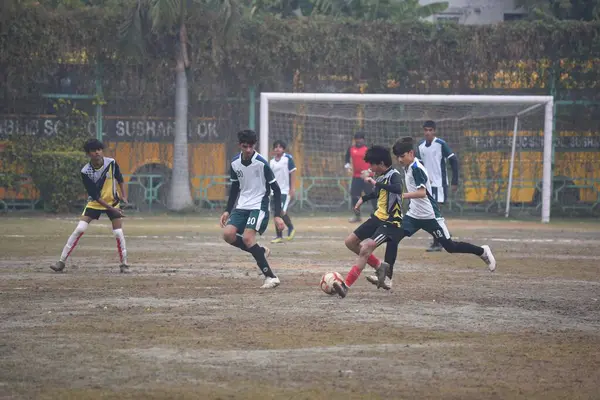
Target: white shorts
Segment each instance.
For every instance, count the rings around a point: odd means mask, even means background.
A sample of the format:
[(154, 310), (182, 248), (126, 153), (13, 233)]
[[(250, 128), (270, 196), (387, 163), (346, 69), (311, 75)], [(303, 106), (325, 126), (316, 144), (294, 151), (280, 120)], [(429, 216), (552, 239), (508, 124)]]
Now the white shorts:
[[(288, 208), (292, 197), (287, 194), (281, 194), (281, 207), (282, 211), (287, 213)], [(269, 204), (269, 210), (272, 211), (272, 200)]]
[(447, 195), (448, 189), (447, 191), (447, 186), (439, 187), (433, 187), (432, 185), (432, 196), (436, 202), (440, 204), (444, 204), (447, 199)]

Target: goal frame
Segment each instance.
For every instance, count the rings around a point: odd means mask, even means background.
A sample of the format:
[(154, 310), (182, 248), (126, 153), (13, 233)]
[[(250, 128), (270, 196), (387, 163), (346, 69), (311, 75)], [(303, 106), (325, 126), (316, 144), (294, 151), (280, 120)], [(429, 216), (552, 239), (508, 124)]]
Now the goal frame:
[(524, 109), (515, 114), (514, 130), (512, 140), (509, 179), (507, 190), (505, 217), (509, 216), (516, 144), (519, 117), (543, 105), (544, 107), (543, 171), (542, 178), (542, 202), (541, 223), (549, 223), (550, 217), (552, 187), (552, 161), (553, 139), (554, 96), (500, 95), (442, 95), (368, 94), (315, 93), (262, 92), (260, 96), (260, 123), (259, 152), (265, 155), (269, 153), (269, 102), (325, 102), (350, 103), (401, 103), (472, 104), (522, 104)]

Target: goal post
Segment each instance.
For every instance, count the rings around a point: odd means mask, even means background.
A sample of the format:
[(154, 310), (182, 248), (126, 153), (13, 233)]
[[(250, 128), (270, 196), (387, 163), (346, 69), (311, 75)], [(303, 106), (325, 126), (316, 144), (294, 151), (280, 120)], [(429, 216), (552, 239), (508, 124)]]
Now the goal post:
[[(552, 190), (552, 161), (554, 101), (552, 96), (492, 95), (424, 95), (380, 94), (304, 93), (261, 93), (259, 149), (263, 155), (269, 155), (269, 141), (284, 137), (294, 141), (299, 124), (303, 126), (302, 141), (314, 141), (304, 153), (314, 152), (313, 163), (316, 158), (322, 162), (336, 152), (345, 151), (339, 148), (344, 139), (349, 146), (354, 131), (365, 130), (368, 144), (385, 144), (391, 146), (399, 136), (422, 137), (421, 123), (430, 118), (438, 123), (437, 135), (445, 140), (459, 156), (459, 164), (462, 165), (461, 155), (468, 155), (470, 166), (464, 181), (480, 173), (478, 182), (487, 181), (489, 187), (477, 194), (475, 189), (469, 189), (471, 197), (492, 198), (509, 215), (515, 180), (515, 168), (528, 162), (528, 171), (520, 171), (519, 180), (541, 181), (541, 220), (545, 223), (549, 222)], [(495, 172), (485, 174), (483, 163)], [(477, 151), (485, 151), (485, 155), (473, 156)], [(327, 135), (335, 137), (328, 142)], [(529, 195), (536, 188), (530, 188)]]

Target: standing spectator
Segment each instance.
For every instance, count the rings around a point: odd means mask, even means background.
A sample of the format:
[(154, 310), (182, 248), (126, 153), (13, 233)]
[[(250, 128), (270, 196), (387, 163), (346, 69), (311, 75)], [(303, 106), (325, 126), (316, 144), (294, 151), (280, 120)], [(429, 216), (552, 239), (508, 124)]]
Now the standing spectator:
[[(362, 179), (372, 173), (369, 171), (370, 165), (364, 159), (367, 149), (364, 132), (359, 131), (354, 134), (354, 144), (348, 148), (345, 158), (345, 169), (352, 173), (351, 189), (350, 190), (352, 206), (354, 208), (359, 198), (364, 194), (370, 194), (373, 190), (373, 186)], [(354, 216), (349, 219), (349, 222), (355, 223), (361, 221), (360, 211), (356, 210)], [(374, 211), (377, 207), (376, 200), (371, 200)]]

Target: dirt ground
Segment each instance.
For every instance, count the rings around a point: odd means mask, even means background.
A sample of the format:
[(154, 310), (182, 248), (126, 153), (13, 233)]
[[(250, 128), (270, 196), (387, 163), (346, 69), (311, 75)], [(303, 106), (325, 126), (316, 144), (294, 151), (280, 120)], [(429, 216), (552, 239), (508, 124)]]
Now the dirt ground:
[(295, 241), (271, 246), (272, 223), (261, 242), (273, 248), (270, 263), (283, 282), (276, 290), (259, 290), (262, 282), (251, 256), (222, 242), (216, 214), (210, 218), (132, 215), (126, 220), (125, 229), (132, 274), (119, 275), (116, 248), (108, 220), (92, 223), (68, 263), (66, 273), (58, 274), (50, 270), (77, 221), (73, 216), (54, 217), (14, 214), (0, 217), (0, 398), (49, 399), (461, 399), (600, 399), (600, 222), (558, 221), (548, 225), (532, 222), (465, 220), (449, 219), (448, 226), (459, 239), (490, 245), (498, 261), (498, 271), (490, 273), (483, 262), (474, 256), (423, 252), (430, 239), (421, 233), (401, 243), (392, 292), (379, 291), (361, 277), (344, 300), (323, 294), (317, 285), (324, 272), (337, 271), (345, 275), (355, 258), (344, 246), (343, 239), (354, 228), (344, 217), (295, 217), (298, 233)]

